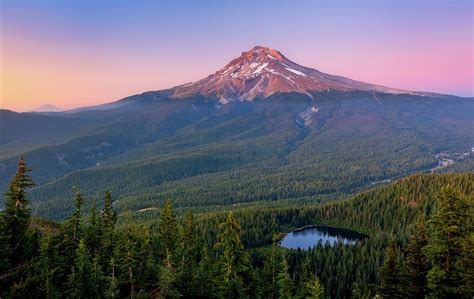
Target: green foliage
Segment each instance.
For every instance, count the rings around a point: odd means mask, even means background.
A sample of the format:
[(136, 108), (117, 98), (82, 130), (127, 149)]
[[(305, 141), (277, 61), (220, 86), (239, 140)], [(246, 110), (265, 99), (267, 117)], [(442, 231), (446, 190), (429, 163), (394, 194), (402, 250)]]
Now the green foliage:
[[(263, 269), (260, 276), (260, 295), (264, 298), (273, 298), (271, 299), (279, 298), (280, 296), (279, 275), (283, 273), (281, 273), (281, 268), (283, 261), (281, 254), (281, 250), (276, 242), (274, 242), (271, 247), (270, 253), (266, 256)], [(285, 272), (282, 277), (282, 284), (284, 288), (287, 288), (288, 281), (283, 281), (287, 278)], [(287, 290), (284, 290), (283, 293), (287, 292)]]
[[(189, 212), (184, 215), (175, 212), (169, 201), (158, 216), (147, 222), (137, 222), (132, 211), (121, 215), (117, 224), (110, 193), (105, 194), (104, 207), (99, 211), (93, 204), (88, 216), (82, 214), (83, 200), (81, 193), (76, 193), (73, 212), (63, 223), (56, 223), (30, 218), (27, 223), (26, 260), (17, 267), (0, 271), (1, 297), (44, 298), (80, 297), (93, 298), (224, 298), (242, 298), (259, 296), (263, 298), (372, 298), (377, 294), (393, 298), (400, 297), (421, 298), (426, 291), (426, 283), (437, 283), (437, 290), (456, 290), (455, 296), (469, 298), (472, 284), (472, 205), (474, 180), (472, 174), (413, 175), (389, 185), (365, 192), (346, 200), (325, 204), (286, 204), (237, 206), (231, 211), (205, 211), (194, 215)], [(354, 244), (336, 242), (334, 246), (320, 243), (309, 250), (287, 250), (278, 246), (278, 237), (289, 230), (311, 224), (327, 224), (358, 230), (370, 236)], [(435, 269), (445, 270), (447, 256), (452, 253), (455, 260), (445, 277), (457, 277), (458, 281), (434, 280), (430, 273)], [(445, 189), (437, 202), (436, 195), (447, 183), (454, 187)], [(391, 245), (386, 249), (387, 240), (393, 238)], [(431, 295), (440, 297), (430, 287)], [(429, 224), (429, 230), (425, 228), (424, 218)]]
[(174, 213), (173, 208), (171, 201), (167, 201), (160, 217), (157, 235), (159, 240), (160, 248), (160, 254), (162, 258), (169, 257), (174, 260), (177, 248), (179, 237), (178, 226), (176, 216)]
[(76, 251), (76, 256), (72, 272), (69, 276), (68, 287), (69, 297), (74, 298), (91, 298), (96, 291), (95, 287), (98, 283), (92, 279), (98, 278), (93, 274), (93, 270), (97, 270), (92, 266), (91, 259), (88, 253), (84, 240), (80, 240), (80, 242)]
[(378, 292), (382, 297), (387, 298), (403, 298), (401, 291), (401, 277), (399, 261), (398, 252), (397, 247), (392, 240), (388, 247), (387, 247), (384, 260), (383, 265), (380, 270), (380, 283)]
[(81, 194), (79, 190), (76, 190), (76, 195), (74, 203), (74, 211), (70, 217), (67, 221), (67, 225), (66, 226), (68, 230), (68, 233), (70, 233), (70, 237), (73, 242), (78, 242), (79, 240), (79, 236), (82, 232), (82, 228), (81, 226), (83, 214), (83, 199)]
[(426, 278), (427, 273), (430, 267), (430, 263), (422, 250), (428, 243), (427, 229), (424, 216), (420, 215), (418, 218), (415, 228), (412, 233), (412, 236), (409, 243), (406, 248), (406, 255), (404, 263), (403, 276), (403, 283), (405, 287), (404, 294), (410, 298), (423, 298), (425, 297), (427, 285)]
[(100, 231), (101, 235), (99, 242), (100, 253), (100, 262), (104, 268), (108, 270), (107, 272), (113, 272), (113, 269), (110, 268), (110, 262), (113, 258), (114, 250), (114, 246), (116, 241), (114, 231), (117, 218), (116, 212), (112, 210), (112, 202), (111, 193), (107, 191), (104, 198), (104, 206), (100, 213), (98, 226), (97, 230)]
[(180, 294), (175, 287), (176, 277), (176, 270), (171, 259), (171, 253), (167, 250), (167, 255), (163, 261), (163, 265), (160, 266), (159, 283), (160, 297), (167, 298), (176, 298), (180, 297)]
[(107, 279), (107, 283), (108, 287), (105, 292), (104, 297), (110, 299), (119, 298), (120, 291), (118, 288), (118, 280), (115, 274), (115, 262), (114, 258), (112, 258), (110, 264), (110, 268), (111, 270), (110, 275)]
[(136, 294), (137, 274), (139, 270), (140, 261), (143, 257), (140, 256), (139, 249), (139, 242), (141, 235), (139, 228), (134, 224), (131, 223), (129, 219), (127, 219), (125, 224), (123, 230), (118, 233), (114, 255), (117, 265), (117, 277), (120, 287), (125, 291), (128, 296), (132, 297)]
[(16, 266), (25, 261), (28, 257), (27, 249), (28, 233), (27, 229), (31, 218), (31, 212), (27, 195), (26, 190), (35, 184), (27, 173), (31, 171), (26, 165), (22, 156), (18, 163), (18, 168), (16, 174), (10, 183), (9, 188), (6, 194), (5, 209), (1, 221), (2, 235), (0, 239), (2, 243), (1, 249), (4, 260), (0, 261), (1, 270), (9, 269), (7, 268)]
[(438, 205), (436, 213), (432, 216), (429, 222), (430, 230), (430, 238), (427, 246), (424, 247), (424, 252), (430, 261), (432, 266), (427, 275), (429, 292), (430, 296), (437, 298), (469, 297), (473, 293), (472, 285), (467, 285), (468, 281), (472, 281), (472, 277), (468, 277), (468, 267), (473, 264), (467, 260), (472, 259), (472, 251), (467, 249), (472, 247), (473, 244), (469, 242), (472, 234), (470, 207), (465, 198), (455, 190), (452, 186), (448, 185), (441, 190), (441, 194), (438, 198)]
[(177, 283), (178, 287), (181, 291), (181, 294), (185, 297), (194, 297), (198, 295), (197, 275), (197, 271), (200, 250), (199, 237), (196, 230), (194, 216), (189, 210), (184, 217), (183, 226), (183, 230), (180, 242), (180, 249), (177, 271)]
[(243, 244), (240, 239), (240, 227), (234, 217), (232, 212), (229, 212), (225, 222), (221, 224), (220, 231), (218, 237), (218, 241), (215, 246), (218, 251), (218, 256), (216, 268), (217, 272), (215, 284), (217, 289), (217, 296), (221, 298), (240, 298), (245, 297), (249, 287), (247, 281), (249, 278), (250, 263), (248, 253), (245, 249)]
[(277, 298), (287, 299), (292, 298), (292, 288), (293, 290), (292, 280), (289, 273), (288, 267), (288, 263), (284, 257), (281, 261), (280, 268), (277, 278), (277, 282), (279, 290), (279, 297)]
[(321, 283), (319, 279), (316, 277), (308, 281), (306, 285), (307, 291), (307, 293), (306, 298), (317, 299), (323, 299), (325, 296), (324, 291), (325, 293), (324, 288)]
[(207, 298), (211, 297), (211, 289), (213, 285), (213, 261), (210, 256), (209, 250), (206, 246), (202, 250), (202, 255), (201, 259), (198, 264), (196, 276), (196, 283), (197, 287), (196, 292), (196, 296), (202, 298)]

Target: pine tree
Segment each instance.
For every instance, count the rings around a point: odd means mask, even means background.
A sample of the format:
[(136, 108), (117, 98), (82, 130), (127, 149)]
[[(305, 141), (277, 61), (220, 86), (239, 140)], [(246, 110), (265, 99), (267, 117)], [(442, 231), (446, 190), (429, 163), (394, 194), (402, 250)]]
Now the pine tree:
[(99, 259), (98, 256), (95, 256), (92, 261), (91, 283), (90, 287), (91, 289), (92, 298), (102, 298), (104, 294), (104, 290), (103, 288), (104, 282), (105, 282), (103, 273), (99, 263)]
[(125, 222), (123, 230), (119, 236), (115, 254), (117, 269), (119, 273), (118, 278), (119, 284), (124, 286), (128, 291), (128, 297), (134, 297), (136, 293), (136, 287), (137, 281), (136, 277), (138, 265), (140, 259), (138, 250), (136, 237), (138, 232), (134, 224), (131, 223), (131, 217), (129, 213), (125, 213)]
[(171, 255), (171, 259), (175, 260), (176, 256), (175, 255), (178, 244), (179, 238), (179, 234), (177, 220), (173, 210), (173, 206), (171, 201), (167, 201), (163, 210), (160, 216), (157, 235), (159, 240), (160, 256), (165, 259), (169, 255)]
[(112, 200), (111, 193), (107, 191), (104, 198), (104, 206), (100, 213), (99, 220), (99, 229), (101, 234), (100, 243), (100, 263), (103, 269), (106, 269), (108, 273), (111, 271), (110, 266), (110, 261), (113, 256), (114, 251), (115, 239), (115, 226), (117, 218), (116, 213), (112, 209)]
[(280, 269), (282, 262), (282, 258), (278, 246), (276, 242), (273, 242), (271, 249), (270, 254), (266, 256), (264, 265), (260, 279), (260, 293), (263, 298), (279, 298), (279, 292), (278, 277), (280, 273)]
[(197, 287), (196, 282), (197, 266), (199, 250), (198, 236), (195, 227), (194, 218), (192, 212), (187, 212), (184, 219), (180, 250), (181, 252), (177, 272), (177, 284), (183, 296), (188, 297), (195, 296)]
[(246, 280), (249, 279), (249, 271), (250, 267), (249, 257), (240, 238), (240, 227), (234, 217), (232, 212), (228, 212), (226, 221), (220, 225), (221, 232), (218, 236), (218, 241), (215, 246), (219, 253), (216, 267), (218, 273), (216, 277), (217, 293), (218, 297), (225, 298), (240, 298), (245, 297), (248, 287)]
[(387, 248), (386, 251), (383, 265), (380, 270), (380, 283), (379, 287), (378, 292), (381, 297), (388, 298), (402, 298), (400, 290), (400, 272), (398, 258), (398, 254), (396, 246), (394, 241), (390, 241), (390, 243)]
[(76, 190), (76, 195), (74, 203), (74, 209), (73, 213), (67, 221), (67, 226), (68, 226), (71, 239), (75, 242), (79, 242), (80, 237), (82, 232), (81, 229), (82, 215), (83, 199), (81, 194), (79, 190)]
[(438, 205), (435, 213), (429, 222), (431, 231), (428, 245), (424, 247), (424, 252), (433, 266), (428, 272), (427, 278), (429, 291), (430, 296), (438, 298), (450, 298), (463, 297), (470, 298), (474, 293), (473, 287), (468, 285), (472, 279), (469, 274), (469, 265), (473, 265), (468, 261), (472, 258), (468, 244), (472, 235), (472, 231), (469, 226), (472, 220), (469, 210), (469, 206), (465, 199), (449, 185), (442, 189), (438, 199)]
[(316, 276), (316, 272), (314, 274), (311, 268), (310, 254), (306, 252), (304, 259), (301, 264), (299, 271), (295, 270), (300, 278), (297, 280), (297, 288), (296, 293), (297, 297), (304, 298), (306, 298), (306, 296), (309, 296), (309, 292), (308, 285), (310, 285), (310, 281)]
[(293, 297), (292, 292), (292, 282), (288, 269), (288, 264), (287, 259), (283, 258), (280, 265), (280, 270), (278, 274), (278, 278), (279, 298), (286, 299), (288, 299)]
[(41, 279), (41, 283), (43, 291), (43, 296), (46, 298), (60, 298), (60, 278), (62, 275), (64, 265), (62, 262), (62, 257), (59, 256), (55, 247), (54, 240), (51, 231), (44, 231), (41, 239), (40, 246), (39, 267)]
[(120, 292), (118, 286), (118, 280), (115, 273), (115, 269), (116, 267), (114, 258), (111, 258), (110, 264), (110, 268), (111, 270), (110, 275), (108, 278), (108, 287), (106, 291), (105, 292), (105, 298), (110, 299), (112, 299), (119, 298)]
[(10, 183), (5, 202), (5, 210), (2, 215), (2, 228), (0, 239), (0, 245), (2, 261), (0, 264), (0, 271), (16, 266), (24, 261), (28, 258), (26, 248), (28, 247), (27, 243), (29, 238), (27, 230), (31, 219), (31, 212), (26, 190), (35, 184), (27, 173), (31, 171), (26, 165), (24, 158), (20, 157), (16, 174)]
[(429, 263), (426, 257), (422, 251), (423, 247), (427, 245), (428, 241), (426, 224), (423, 215), (419, 215), (415, 230), (412, 235), (410, 242), (407, 246), (403, 272), (404, 272), (404, 293), (409, 298), (424, 298), (426, 290), (426, 275), (429, 269)]
[(96, 201), (94, 200), (90, 210), (86, 231), (85, 236), (85, 241), (87, 246), (91, 252), (95, 255), (99, 255), (100, 247), (101, 240), (104, 236), (101, 231), (101, 226), (99, 221), (97, 217), (97, 212)]
[(109, 233), (110, 234), (114, 229), (116, 222), (117, 215), (116, 214), (112, 209), (112, 200), (111, 193), (110, 191), (106, 191), (104, 199), (104, 206), (100, 214), (101, 224), (103, 228), (105, 233)]
[(138, 287), (142, 290), (148, 290), (152, 288), (156, 281), (157, 277), (157, 271), (153, 255), (152, 245), (150, 233), (149, 229), (146, 227), (142, 227), (138, 229), (140, 233), (137, 245), (137, 270), (135, 275), (137, 282)]
[(314, 277), (306, 283), (306, 287), (308, 291), (306, 298), (317, 299), (322, 299), (325, 297), (325, 293), (324, 288), (320, 281), (318, 277)]
[[(9, 228), (8, 228), (5, 220), (4, 213), (0, 212), (0, 273), (2, 273), (7, 270), (10, 269), (10, 256), (12, 252), (11, 250), (10, 241), (11, 237), (10, 236)], [(0, 286), (0, 295), (2, 292), (3, 288), (4, 287)], [(6, 285), (3, 286), (6, 287)]]
[(93, 294), (92, 288), (94, 283), (92, 277), (93, 270), (93, 266), (85, 244), (84, 240), (81, 239), (76, 252), (76, 256), (72, 272), (69, 276), (69, 296), (72, 298), (91, 298)]
[(62, 241), (60, 247), (61, 255), (65, 258), (65, 262), (68, 266), (74, 264), (75, 257), (75, 253), (78, 247), (80, 239), (84, 238), (83, 237), (82, 228), (82, 210), (83, 200), (80, 191), (76, 189), (76, 193), (74, 201), (74, 210), (70, 217), (67, 219), (61, 227), (61, 232), (63, 236)]
[(158, 283), (160, 295), (161, 298), (176, 298), (180, 297), (180, 293), (178, 291), (175, 287), (176, 275), (176, 270), (171, 259), (171, 255), (169, 252), (163, 262), (163, 264), (160, 268), (160, 273)]
[(213, 277), (212, 278), (213, 270), (213, 262), (209, 254), (208, 248), (204, 246), (202, 250), (201, 249), (202, 254), (201, 259), (199, 262), (197, 269), (196, 280), (197, 289), (196, 290), (196, 297), (205, 298), (209, 298), (211, 294), (210, 292), (212, 287)]

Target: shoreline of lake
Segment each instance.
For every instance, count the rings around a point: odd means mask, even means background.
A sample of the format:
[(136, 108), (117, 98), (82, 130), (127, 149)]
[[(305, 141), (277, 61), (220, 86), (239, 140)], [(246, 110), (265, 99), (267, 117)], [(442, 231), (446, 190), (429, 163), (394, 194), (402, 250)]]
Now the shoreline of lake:
[[(336, 240), (340, 238), (345, 242), (354, 242), (354, 244), (362, 240), (370, 238), (370, 236), (366, 234), (353, 230), (345, 228), (330, 225), (322, 224), (309, 224), (311, 225), (306, 225), (285, 233), (282, 233), (278, 241), (278, 245), (284, 248), (292, 250), (298, 249), (289, 245), (284, 246), (282, 243), (287, 237), (296, 233), (300, 233), (306, 230), (314, 229), (317, 231), (322, 233), (323, 238), (321, 238), (314, 244), (305, 249), (298, 246), (300, 248), (304, 250), (308, 250), (316, 246), (319, 241), (324, 241), (324, 238), (331, 243), (333, 239), (331, 247), (335, 244)], [(342, 235), (346, 235), (345, 237)]]

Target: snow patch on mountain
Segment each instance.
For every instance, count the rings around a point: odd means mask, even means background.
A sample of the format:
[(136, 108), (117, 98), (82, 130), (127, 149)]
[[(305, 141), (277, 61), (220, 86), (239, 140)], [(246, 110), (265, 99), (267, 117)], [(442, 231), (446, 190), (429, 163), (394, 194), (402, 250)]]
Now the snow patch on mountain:
[(264, 69), (268, 66), (268, 63), (264, 63), (260, 65), (259, 66), (253, 73), (254, 74), (259, 74)]
[(285, 67), (285, 69), (291, 72), (300, 76), (302, 76), (306, 77), (308, 76), (304, 73), (288, 67)]
[(320, 110), (312, 105), (311, 107), (309, 107), (302, 112), (298, 114), (299, 117), (303, 122), (304, 123), (298, 122), (306, 127), (310, 125), (313, 121), (313, 116)]

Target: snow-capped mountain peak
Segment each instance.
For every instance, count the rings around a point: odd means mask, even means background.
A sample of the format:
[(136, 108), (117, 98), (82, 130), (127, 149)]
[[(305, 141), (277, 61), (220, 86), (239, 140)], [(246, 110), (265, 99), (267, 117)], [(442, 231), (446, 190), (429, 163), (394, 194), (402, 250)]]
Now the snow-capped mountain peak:
[(354, 91), (361, 90), (365, 91), (382, 92), (397, 94), (402, 93), (423, 94), (394, 89), (366, 83), (324, 73), (314, 69), (302, 66), (292, 61), (276, 50), (261, 46), (257, 46), (247, 51), (242, 53), (238, 58), (234, 59), (221, 69), (209, 76), (196, 82), (179, 86), (172, 89), (172, 96), (176, 98), (182, 98), (194, 95), (200, 95), (217, 98), (222, 104), (237, 100), (252, 100), (256, 98), (264, 98), (279, 92), (296, 92), (305, 94), (312, 98), (314, 93), (333, 90), (340, 91)]

